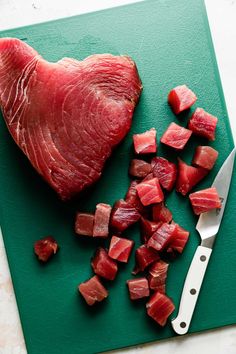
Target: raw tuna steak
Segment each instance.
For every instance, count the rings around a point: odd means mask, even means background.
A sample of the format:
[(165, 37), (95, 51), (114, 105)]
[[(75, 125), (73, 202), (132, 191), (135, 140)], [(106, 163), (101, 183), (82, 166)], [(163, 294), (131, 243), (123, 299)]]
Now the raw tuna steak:
[(109, 249), (108, 255), (112, 258), (121, 262), (127, 263), (135, 241), (124, 238), (121, 238), (116, 236), (112, 236)]
[(144, 277), (140, 278), (139, 278), (128, 280), (127, 283), (131, 300), (135, 300), (140, 299), (146, 297), (148, 297), (150, 294), (148, 282), (148, 280)]
[(164, 144), (169, 146), (177, 150), (182, 150), (185, 146), (189, 139), (192, 133), (192, 131), (183, 127), (182, 127), (177, 124), (173, 122), (172, 122), (164, 133), (161, 138), (161, 142)]
[(166, 323), (168, 318), (173, 311), (174, 311), (175, 307), (173, 303), (170, 298), (163, 294), (157, 291), (152, 295), (150, 299), (147, 303), (146, 306), (147, 310), (147, 314), (157, 322), (160, 326), (164, 326)]
[(150, 164), (142, 160), (137, 159), (133, 159), (131, 162), (129, 170), (129, 174), (134, 177), (143, 178), (145, 177), (151, 172), (152, 168)]
[(201, 108), (197, 108), (193, 114), (190, 120), (189, 119), (188, 128), (195, 134), (204, 137), (210, 140), (210, 141), (215, 140), (215, 133), (216, 127), (218, 120), (218, 118), (210, 114)]
[(56, 241), (53, 237), (49, 236), (46, 237), (35, 242), (34, 247), (34, 251), (40, 261), (45, 262), (47, 262), (53, 255), (57, 253), (59, 247)]
[(163, 202), (156, 204), (153, 206), (153, 219), (154, 221), (158, 221), (167, 222), (167, 223), (171, 222), (172, 218), (172, 214), (170, 210), (165, 206)]
[(135, 252), (135, 258), (136, 262), (135, 267), (132, 273), (135, 274), (136, 274), (141, 271), (143, 271), (151, 264), (156, 261), (160, 259), (160, 257), (158, 253), (156, 251), (144, 244), (137, 248)]
[(162, 251), (166, 249), (166, 248), (169, 244), (172, 238), (174, 238), (176, 233), (176, 225), (174, 224), (163, 223), (160, 228), (157, 229), (157, 230), (148, 241), (147, 245), (152, 248), (158, 251)]
[(154, 263), (153, 263), (149, 270), (148, 281), (149, 279), (149, 285), (150, 289), (161, 292), (161, 293), (165, 293), (166, 283), (167, 273), (169, 265), (169, 264), (161, 260), (158, 261)]
[(197, 98), (193, 91), (189, 89), (186, 85), (181, 85), (176, 87), (169, 92), (168, 98), (168, 102), (170, 105), (174, 113), (177, 114), (189, 108), (196, 102)]
[(142, 154), (155, 153), (157, 150), (156, 135), (156, 131), (154, 128), (150, 129), (150, 130), (140, 134), (135, 134), (133, 135), (134, 149), (137, 154)]
[(107, 291), (100, 281), (99, 277), (95, 275), (87, 281), (82, 283), (78, 286), (78, 289), (81, 294), (84, 298), (88, 305), (93, 305), (97, 302), (101, 302), (102, 301), (108, 296), (108, 292)]
[(154, 157), (151, 162), (151, 163), (153, 170), (153, 175), (158, 178), (160, 183), (163, 188), (169, 191), (171, 191), (174, 186), (177, 174), (177, 168), (175, 164), (162, 157)]
[(110, 205), (102, 203), (98, 203), (100, 204), (97, 204), (96, 209), (94, 220), (93, 235), (95, 237), (108, 237), (109, 231), (109, 223), (111, 211), (112, 209)]
[(210, 170), (212, 169), (216, 161), (218, 156), (218, 152), (213, 148), (209, 146), (198, 146), (195, 151), (195, 152), (192, 163), (193, 165), (204, 168)]
[(81, 61), (65, 57), (56, 63), (46, 62), (35, 50), (25, 43), (17, 39), (3, 37), (0, 41), (0, 105), (8, 128), (15, 141), (42, 177), (50, 184), (63, 200), (69, 199), (96, 181), (101, 175), (103, 167), (113, 148), (125, 137), (131, 126), (133, 113), (141, 92), (142, 87), (135, 64), (129, 57), (104, 54), (93, 55)]
[(98, 248), (91, 262), (91, 265), (94, 271), (94, 273), (108, 280), (113, 280), (116, 276), (118, 269), (117, 263), (112, 259), (108, 256), (108, 254), (106, 250), (100, 247), (101, 248)]
[(207, 212), (213, 209), (217, 208), (221, 208), (221, 202), (217, 191), (215, 187), (210, 188), (199, 191), (196, 192), (189, 195), (190, 201), (192, 205), (194, 213), (198, 215), (202, 213)]
[(157, 203), (161, 202), (164, 198), (164, 196), (161, 188), (159, 182), (158, 178), (152, 178), (154, 179), (144, 181), (138, 184), (136, 187), (139, 197), (143, 205), (146, 206)]

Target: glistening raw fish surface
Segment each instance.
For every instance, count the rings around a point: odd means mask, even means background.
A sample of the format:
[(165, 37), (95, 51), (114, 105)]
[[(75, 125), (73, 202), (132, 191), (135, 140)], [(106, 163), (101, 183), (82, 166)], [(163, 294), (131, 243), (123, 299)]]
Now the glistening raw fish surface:
[(10, 38), (0, 38), (0, 105), (8, 128), (15, 141), (28, 158), (33, 166), (63, 199), (69, 199), (97, 180), (100, 176), (106, 160), (111, 154), (113, 148), (125, 137), (131, 126), (133, 113), (141, 92), (142, 85), (134, 62), (128, 56), (114, 56), (110, 54), (95, 54), (81, 61), (69, 58), (64, 58), (55, 63), (47, 62), (31, 47), (18, 39)]

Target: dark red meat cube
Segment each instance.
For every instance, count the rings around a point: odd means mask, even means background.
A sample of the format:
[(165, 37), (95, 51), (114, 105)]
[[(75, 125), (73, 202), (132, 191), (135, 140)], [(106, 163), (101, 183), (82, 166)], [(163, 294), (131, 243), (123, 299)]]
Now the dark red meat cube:
[(200, 167), (196, 167), (190, 166), (180, 159), (178, 159), (178, 175), (176, 183), (176, 191), (182, 194), (183, 195), (185, 195), (205, 177), (209, 172), (209, 170)]
[(109, 223), (111, 211), (112, 209), (110, 205), (102, 203), (98, 203), (100, 204), (97, 204), (96, 209), (94, 220), (93, 235), (95, 237), (108, 237), (109, 231)]
[(198, 191), (189, 195), (190, 201), (192, 205), (194, 213), (197, 215), (204, 213), (216, 208), (221, 208), (221, 202), (217, 191), (215, 187), (211, 187), (203, 190)]
[(142, 160), (136, 159), (132, 159), (131, 162), (129, 169), (129, 174), (134, 177), (143, 178), (145, 177), (151, 172), (152, 168), (150, 164)]
[(218, 152), (213, 148), (209, 146), (198, 146), (195, 151), (195, 153), (193, 159), (192, 164), (198, 167), (201, 167), (210, 170), (212, 169), (216, 161), (218, 156)]
[(55, 254), (56, 254), (59, 248), (59, 247), (56, 240), (52, 237), (50, 236), (48, 236), (44, 238), (39, 240), (34, 243), (34, 251), (40, 261), (45, 262), (46, 262)]
[(152, 209), (153, 211), (153, 219), (154, 221), (158, 221), (167, 222), (167, 223), (171, 222), (172, 218), (172, 214), (170, 210), (165, 206), (163, 202), (154, 205)]
[(140, 221), (141, 225), (141, 233), (143, 242), (146, 243), (153, 234), (162, 224), (162, 222), (160, 222), (150, 221), (142, 217), (141, 217)]
[(154, 177), (153, 173), (152, 172), (148, 174), (142, 181), (143, 182), (153, 179)]
[[(175, 236), (171, 241), (167, 250), (168, 253), (179, 252), (177, 253), (182, 253), (184, 249), (189, 238), (189, 231), (186, 230), (179, 225), (178, 224), (174, 224), (176, 225), (176, 232)], [(172, 223), (174, 223), (173, 221)]]
[(108, 254), (106, 250), (100, 247), (101, 248), (98, 248), (91, 262), (91, 265), (94, 271), (94, 273), (108, 280), (113, 280), (116, 276), (118, 269), (117, 263), (112, 259), (108, 256)]
[(170, 242), (173, 237), (175, 237), (176, 229), (176, 225), (173, 224), (163, 223), (151, 237), (148, 241), (147, 246), (152, 248), (158, 251), (162, 251), (166, 249)]
[(212, 115), (205, 111), (201, 108), (197, 108), (193, 114), (190, 120), (189, 119), (188, 127), (193, 133), (199, 136), (205, 137), (211, 141), (215, 140), (215, 133), (216, 127), (218, 120), (218, 118)]
[(150, 294), (148, 282), (148, 280), (144, 277), (140, 278), (138, 278), (130, 280), (127, 281), (127, 283), (129, 291), (130, 299), (133, 300), (142, 299), (140, 298), (148, 297)]
[(160, 259), (160, 257), (158, 253), (156, 251), (144, 244), (137, 248), (135, 252), (135, 261), (136, 259), (135, 267), (132, 273), (135, 274), (136, 274), (141, 271), (143, 271), (151, 264), (156, 261)]
[(94, 215), (89, 213), (85, 213), (79, 212), (76, 215), (75, 228), (75, 232), (79, 235), (89, 236), (93, 236), (94, 220)]
[(108, 255), (112, 258), (118, 261), (122, 262), (127, 263), (133, 247), (135, 241), (124, 238), (121, 238), (116, 236), (112, 236), (109, 249)]
[(152, 318), (161, 326), (165, 326), (166, 323), (168, 318), (174, 310), (176, 308), (170, 298), (163, 294), (157, 291), (152, 295), (150, 299), (147, 303), (146, 306), (147, 310), (147, 314)]
[(161, 293), (165, 293), (166, 283), (167, 273), (169, 265), (169, 264), (161, 260), (158, 261), (152, 264), (149, 270), (148, 281), (149, 279), (149, 285), (150, 289), (161, 292)]
[(125, 201), (121, 199), (116, 202), (112, 210), (110, 221), (110, 225), (111, 225), (113, 229), (119, 232), (122, 232), (130, 226), (138, 221), (140, 217), (140, 214), (136, 208)]
[(146, 214), (146, 210), (142, 203), (141, 202), (136, 189), (135, 187), (139, 182), (136, 180), (132, 181), (131, 181), (130, 185), (125, 197), (125, 201), (127, 202), (129, 206), (133, 207), (138, 210), (139, 213), (143, 215), (144, 214)]
[(172, 122), (164, 133), (161, 138), (162, 143), (171, 147), (178, 150), (182, 150), (185, 146), (189, 139), (192, 133), (192, 131), (183, 127), (180, 126), (173, 122)]
[(145, 206), (161, 202), (164, 198), (164, 196), (158, 180), (158, 178), (153, 178), (153, 179), (139, 183), (136, 187), (139, 197), (143, 205)]
[(168, 102), (170, 105), (174, 113), (177, 114), (187, 109), (188, 109), (196, 102), (197, 98), (193, 91), (189, 89), (186, 85), (181, 85), (176, 87), (169, 92), (168, 98)]
[(151, 128), (150, 130), (140, 134), (135, 134), (133, 135), (134, 149), (137, 154), (143, 154), (154, 153), (157, 151), (156, 134), (156, 130), (155, 128)]
[(78, 288), (79, 291), (84, 298), (88, 305), (93, 305), (97, 302), (101, 302), (102, 301), (107, 297), (108, 297), (108, 293), (107, 291), (100, 281), (99, 277), (95, 275), (95, 276), (84, 282), (79, 285)]
[(177, 172), (177, 168), (175, 164), (162, 157), (154, 157), (151, 162), (151, 164), (153, 169), (153, 173), (154, 177), (157, 177), (160, 183), (163, 188), (169, 191), (171, 191), (174, 186), (176, 180)]

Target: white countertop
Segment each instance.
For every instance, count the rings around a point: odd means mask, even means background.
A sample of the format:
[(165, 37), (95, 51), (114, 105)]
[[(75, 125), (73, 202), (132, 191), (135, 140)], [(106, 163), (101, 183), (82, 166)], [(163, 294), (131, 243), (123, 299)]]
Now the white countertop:
[[(235, 93), (236, 77), (236, 52), (235, 48), (236, 38), (236, 0), (206, 0), (207, 9), (216, 53), (219, 68), (227, 106), (234, 138), (236, 141), (236, 97)], [(0, 31), (7, 29), (73, 15), (92, 11), (128, 3), (136, 2), (136, 0), (102, 0), (98, 1), (92, 0), (80, 1), (68, 0), (64, 2), (60, 2), (57, 0), (0, 0)], [(161, 354), (206, 354), (236, 354), (236, 325), (211, 331), (185, 336), (146, 345), (141, 347), (122, 350), (116, 353), (138, 353), (153, 354), (157, 352)], [(26, 352), (14, 295), (1, 234), (0, 235), (0, 354), (26, 354)]]

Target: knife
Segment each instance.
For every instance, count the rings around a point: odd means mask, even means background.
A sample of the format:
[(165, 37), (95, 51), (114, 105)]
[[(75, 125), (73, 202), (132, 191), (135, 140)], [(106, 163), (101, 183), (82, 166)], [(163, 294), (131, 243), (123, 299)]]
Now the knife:
[(204, 277), (214, 244), (215, 239), (220, 227), (221, 222), (226, 204), (229, 189), (232, 175), (236, 149), (234, 148), (221, 167), (212, 185), (211, 186), (216, 188), (221, 199), (222, 205), (221, 209), (215, 209), (209, 212), (200, 215), (196, 228), (200, 235), (201, 243), (197, 248), (189, 268), (185, 281), (180, 302), (179, 311), (177, 317), (172, 320), (171, 323), (173, 328), (176, 333), (182, 335), (187, 333), (189, 328), (194, 310), (196, 305), (200, 290)]

